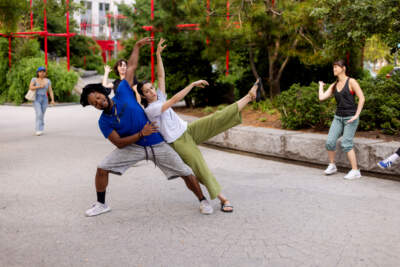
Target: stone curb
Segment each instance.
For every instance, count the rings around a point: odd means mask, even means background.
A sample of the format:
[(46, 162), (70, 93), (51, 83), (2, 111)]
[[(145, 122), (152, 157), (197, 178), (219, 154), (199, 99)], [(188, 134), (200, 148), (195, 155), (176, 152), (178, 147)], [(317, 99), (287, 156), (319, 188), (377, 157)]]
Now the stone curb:
[[(327, 138), (327, 134), (317, 134), (260, 127), (242, 126), (236, 126), (223, 133), (222, 133), (204, 143), (226, 148), (258, 154), (324, 165), (328, 164), (328, 156), (325, 147), (325, 143)], [(400, 142), (387, 142), (382, 140), (378, 140), (363, 138), (354, 138), (354, 144), (358, 165), (361, 170), (386, 174), (400, 174), (400, 168), (394, 166), (389, 170), (383, 170), (377, 166), (377, 162), (394, 153), (400, 146)], [(346, 155), (341, 149), (339, 139), (337, 146), (336, 162), (337, 166), (351, 168)], [(197, 117), (180, 114), (181, 118), (189, 122), (196, 121)]]

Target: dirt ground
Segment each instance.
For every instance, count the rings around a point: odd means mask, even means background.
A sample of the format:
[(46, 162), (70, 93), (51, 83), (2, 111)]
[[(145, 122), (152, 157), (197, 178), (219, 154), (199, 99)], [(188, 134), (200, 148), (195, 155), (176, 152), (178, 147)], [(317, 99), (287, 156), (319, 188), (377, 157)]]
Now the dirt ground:
[[(251, 107), (246, 107), (242, 112), (243, 125), (253, 126), (258, 127), (265, 127), (269, 128), (282, 129), (282, 126), (279, 113), (273, 114), (269, 114), (266, 112), (256, 111), (250, 108)], [(387, 141), (400, 141), (400, 136), (396, 135), (393, 136), (384, 134), (379, 131), (359, 131), (356, 133), (356, 137), (360, 137), (372, 139), (379, 139)], [(176, 112), (197, 117), (202, 117), (210, 114), (211, 113), (204, 112), (204, 108), (190, 108), (181, 107), (177, 108), (173, 108)], [(327, 134), (329, 129), (322, 130), (310, 129), (298, 130), (302, 132), (318, 133), (322, 133)], [(218, 109), (214, 108), (214, 112)]]

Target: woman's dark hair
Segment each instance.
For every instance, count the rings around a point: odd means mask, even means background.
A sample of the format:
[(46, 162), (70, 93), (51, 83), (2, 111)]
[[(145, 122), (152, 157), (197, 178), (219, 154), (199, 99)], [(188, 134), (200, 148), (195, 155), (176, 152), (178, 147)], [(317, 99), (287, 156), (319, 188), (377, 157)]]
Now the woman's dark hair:
[(117, 61), (113, 67), (114, 73), (119, 77), (120, 75), (118, 71), (118, 66), (121, 66), (124, 61), (127, 66), (128, 64), (127, 60), (123, 59), (121, 59)]
[(101, 83), (96, 83), (98, 84), (89, 84), (84, 87), (81, 94), (80, 101), (81, 105), (84, 107), (88, 105), (89, 105), (88, 99), (88, 95), (89, 95), (94, 92), (97, 92), (102, 94), (106, 96), (110, 93), (103, 87)]
[(141, 100), (144, 107), (147, 107), (149, 103), (148, 102), (145, 97), (143, 91), (143, 87), (146, 83), (150, 83), (151, 82), (144, 80), (146, 81), (138, 82), (137, 85), (137, 91), (141, 97)]
[(333, 62), (332, 66), (335, 66), (336, 65), (342, 68), (344, 67), (347, 68), (344, 60), (340, 59), (341, 60), (338, 60), (334, 62)]

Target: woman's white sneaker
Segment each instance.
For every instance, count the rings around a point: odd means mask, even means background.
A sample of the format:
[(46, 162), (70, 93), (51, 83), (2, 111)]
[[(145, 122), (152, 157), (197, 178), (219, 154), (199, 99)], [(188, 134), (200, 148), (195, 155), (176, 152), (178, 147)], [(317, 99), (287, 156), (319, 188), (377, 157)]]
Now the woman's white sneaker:
[(346, 176), (344, 176), (344, 179), (352, 180), (353, 179), (357, 179), (362, 177), (360, 171), (361, 170), (352, 170), (354, 169), (350, 170)]
[(330, 175), (333, 174), (337, 172), (337, 168), (335, 164), (334, 163), (330, 163), (327, 168), (324, 172), (326, 175)]
[(100, 214), (105, 213), (111, 211), (111, 208), (109, 207), (105, 204), (99, 203), (101, 202), (95, 202), (97, 203), (93, 204), (92, 208), (88, 209), (85, 213), (88, 217), (100, 215)]

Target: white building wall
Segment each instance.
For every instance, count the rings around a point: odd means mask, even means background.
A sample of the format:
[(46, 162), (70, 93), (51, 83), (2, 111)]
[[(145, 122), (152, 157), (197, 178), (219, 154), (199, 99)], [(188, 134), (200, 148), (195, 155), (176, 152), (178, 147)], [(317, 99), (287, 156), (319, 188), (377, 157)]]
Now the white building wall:
[[(107, 22), (106, 13), (110, 13), (116, 15), (118, 14), (118, 8), (117, 4), (124, 3), (128, 5), (132, 5), (135, 1), (133, 0), (83, 0), (85, 1), (79, 0), (72, 0), (76, 3), (84, 2), (87, 3), (91, 3), (91, 9), (86, 13), (89, 13), (91, 17), (91, 21), (86, 22), (89, 24), (86, 30), (86, 36), (92, 36), (103, 39), (108, 39), (110, 34), (109, 29)], [(77, 22), (80, 26), (85, 17), (85, 14), (75, 13), (74, 18)], [(105, 9), (106, 3), (110, 9), (107, 12)], [(103, 10), (99, 10), (101, 6)]]

